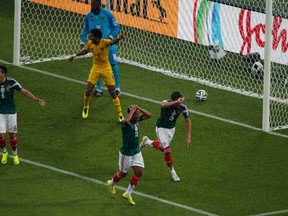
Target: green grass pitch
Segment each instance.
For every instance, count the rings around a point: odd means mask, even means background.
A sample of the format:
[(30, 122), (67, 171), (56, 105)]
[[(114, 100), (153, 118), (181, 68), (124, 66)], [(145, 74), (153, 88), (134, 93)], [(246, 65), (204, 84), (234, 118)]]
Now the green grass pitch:
[[(105, 183), (110, 179), (118, 167), (118, 151), (121, 145), (121, 132), (110, 96), (105, 89), (103, 97), (91, 100), (89, 118), (85, 121), (81, 117), (85, 84), (91, 64), (91, 59), (78, 59), (74, 62), (62, 61), (49, 62), (21, 67), (12, 66), (13, 30), (13, 1), (0, 1), (1, 41), (0, 63), (8, 66), (9, 76), (15, 78), (26, 88), (36, 95), (45, 99), (47, 103), (45, 107), (41, 107), (16, 92), (15, 96), (18, 113), (18, 122), (19, 156), (22, 163), (18, 166), (13, 166), (11, 158), (6, 165), (0, 165), (0, 180), (1, 184), (0, 207), (1, 215), (41, 216), (116, 215), (184, 215), (255, 215), (263, 213), (282, 215), (288, 214), (288, 176), (287, 172), (288, 134), (287, 130), (270, 133), (261, 132), (262, 101), (232, 93), (204, 86), (188, 81), (168, 77), (161, 74), (124, 64), (120, 64), (122, 91), (121, 101), (123, 112), (129, 104), (136, 104), (151, 111), (153, 115), (152, 119), (143, 122), (140, 129), (140, 137), (147, 135), (151, 138), (155, 138), (155, 123), (160, 111), (159, 103), (170, 96), (172, 91), (179, 90), (186, 97), (187, 105), (191, 111), (192, 129), (192, 144), (189, 149), (185, 149), (185, 122), (182, 117), (178, 120), (174, 139), (171, 145), (176, 170), (182, 182), (174, 183), (165, 164), (162, 153), (150, 148), (143, 148), (145, 164), (144, 174), (133, 195), (136, 206), (131, 206), (121, 196), (128, 184), (132, 171), (117, 185), (115, 197), (110, 194)], [(195, 91), (203, 87), (210, 95), (205, 103), (197, 103), (194, 98)]]

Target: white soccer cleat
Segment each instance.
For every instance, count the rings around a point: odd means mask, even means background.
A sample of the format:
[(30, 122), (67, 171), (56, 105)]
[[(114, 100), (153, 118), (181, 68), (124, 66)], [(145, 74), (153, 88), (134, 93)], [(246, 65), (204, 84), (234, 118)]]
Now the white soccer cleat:
[(180, 180), (180, 179), (177, 175), (175, 171), (176, 170), (171, 170), (171, 172), (172, 178), (174, 182), (179, 182)]
[(117, 89), (116, 92), (117, 96), (120, 97), (121, 93), (121, 91)]
[(151, 146), (152, 148), (152, 141), (147, 137), (149, 136), (144, 136), (142, 139), (141, 144), (140, 142), (141, 148), (142, 148), (147, 145)]

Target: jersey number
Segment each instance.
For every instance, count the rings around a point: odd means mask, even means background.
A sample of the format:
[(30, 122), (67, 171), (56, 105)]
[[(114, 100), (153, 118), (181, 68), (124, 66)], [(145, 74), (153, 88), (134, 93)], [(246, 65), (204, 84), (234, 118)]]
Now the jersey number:
[(173, 121), (176, 115), (177, 114), (175, 110), (174, 109), (169, 118), (170, 121)]

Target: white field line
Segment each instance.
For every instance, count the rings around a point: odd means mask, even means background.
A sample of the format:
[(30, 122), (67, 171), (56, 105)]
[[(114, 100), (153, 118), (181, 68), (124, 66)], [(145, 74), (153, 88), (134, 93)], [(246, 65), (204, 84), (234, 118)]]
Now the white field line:
[[(189, 110), (190, 112), (195, 114), (203, 116), (227, 123), (236, 125), (254, 130), (263, 132), (261, 128), (259, 128), (249, 125), (231, 120), (204, 113), (190, 109)], [(61, 79), (77, 83), (86, 85), (86, 82), (70, 78), (60, 75), (54, 74), (50, 72), (24, 66), (18, 66), (21, 68), (39, 73), (49, 76), (55, 77)], [(151, 99), (139, 96), (129, 93), (125, 92), (121, 92), (121, 94), (129, 96), (134, 98), (139, 99), (153, 103), (159, 104), (162, 102)], [(278, 133), (274, 132), (266, 132), (272, 135), (279, 136), (279, 137), (288, 138), (288, 135)], [(3, 63), (12, 65), (12, 63), (0, 60), (0, 62), (4, 62)], [(106, 89), (107, 90), (108, 89), (104, 87), (104, 89)]]
[(266, 216), (275, 215), (288, 213), (288, 210), (282, 210), (278, 211), (270, 212), (258, 214), (256, 215), (251, 215), (254, 216)]
[[(90, 177), (85, 176), (75, 173), (61, 169), (47, 165), (36, 162), (31, 161), (23, 158), (19, 158), (20, 161), (28, 164), (54, 171), (63, 174), (71, 176), (77, 178), (87, 181), (102, 185), (106, 186), (107, 187), (107, 183), (101, 181)], [(154, 196), (139, 192), (133, 190), (133, 194), (136, 194), (140, 196), (167, 204), (173, 206), (187, 210), (192, 212), (201, 214), (202, 215), (213, 216), (217, 216), (217, 215), (212, 213), (195, 208), (167, 200)], [(115, 185), (115, 188), (120, 189), (118, 190), (126, 191), (126, 188), (119, 186)], [(11, 154), (10, 156), (9, 154), (9, 158), (12, 158)], [(0, 153), (1, 156), (4, 153)], [(107, 188), (107, 193), (108, 193), (108, 189)]]

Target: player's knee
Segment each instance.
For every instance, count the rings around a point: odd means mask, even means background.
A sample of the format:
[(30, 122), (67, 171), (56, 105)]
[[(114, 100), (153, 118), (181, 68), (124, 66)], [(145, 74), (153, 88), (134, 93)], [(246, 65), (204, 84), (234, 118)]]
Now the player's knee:
[(130, 184), (133, 185), (137, 186), (139, 183), (141, 177), (136, 176), (136, 174), (135, 174), (131, 177), (130, 182)]
[(5, 138), (5, 137), (4, 133), (0, 133), (0, 140), (6, 139)]
[(13, 149), (17, 147), (18, 141), (16, 137), (15, 137), (11, 139), (10, 137), (10, 144)]
[(4, 136), (1, 138), (0, 136), (0, 148), (4, 148), (6, 145), (6, 140)]
[(87, 97), (91, 96), (93, 89), (88, 88), (86, 91), (85, 96)]
[(120, 171), (119, 173), (118, 171), (118, 174), (121, 179), (127, 176), (128, 173), (125, 173)]
[(9, 133), (9, 136), (10, 140), (16, 139), (16, 133)]
[(134, 175), (138, 178), (140, 179), (142, 176), (142, 168), (137, 166), (134, 166), (133, 169), (134, 171)]
[(138, 169), (136, 173), (135, 171), (135, 175), (139, 180), (142, 176), (142, 173), (143, 175), (141, 168), (139, 171)]
[(167, 154), (165, 153), (170, 153), (171, 151), (171, 150), (169, 146), (165, 148), (164, 149), (164, 153)]
[(136, 176), (138, 179), (142, 178), (143, 173), (142, 170), (136, 174)]
[(114, 99), (118, 98), (117, 97), (116, 91), (114, 86), (114, 88), (110, 87), (112, 88), (108, 87), (109, 92), (112, 98)]

